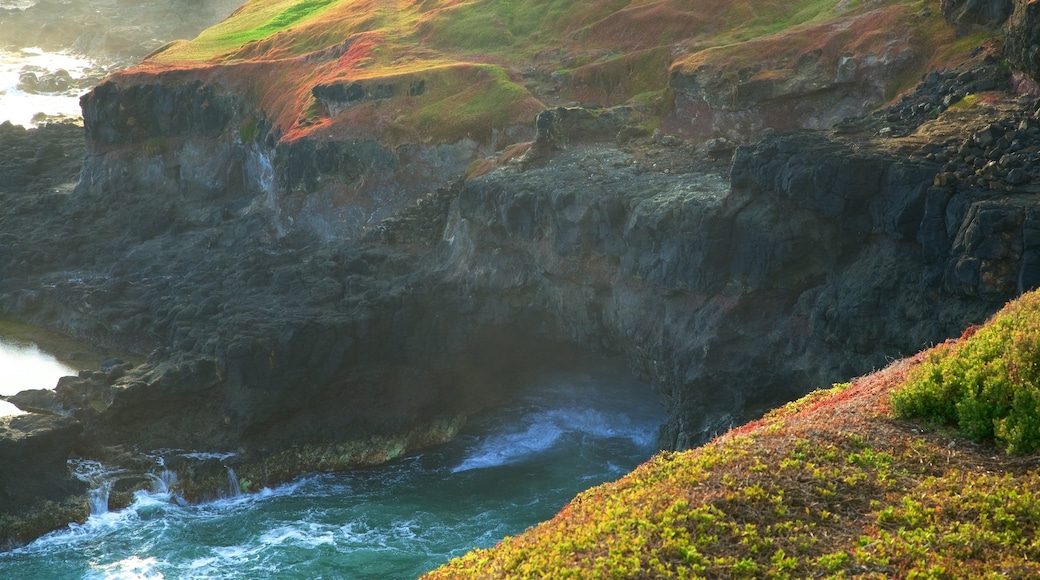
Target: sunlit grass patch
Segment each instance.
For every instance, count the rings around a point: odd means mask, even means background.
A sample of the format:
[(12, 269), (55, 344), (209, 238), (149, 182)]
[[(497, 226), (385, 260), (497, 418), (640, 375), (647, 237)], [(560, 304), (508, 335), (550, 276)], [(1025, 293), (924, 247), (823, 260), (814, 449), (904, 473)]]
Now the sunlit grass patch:
[(894, 409), (900, 416), (926, 418), (943, 424), (956, 425), (968, 436), (977, 441), (995, 437), (1010, 453), (1027, 453), (1040, 448), (1040, 295), (1034, 292), (1023, 296), (1006, 307), (972, 336), (959, 343), (937, 347), (912, 375), (904, 387), (894, 393), (892, 399)]

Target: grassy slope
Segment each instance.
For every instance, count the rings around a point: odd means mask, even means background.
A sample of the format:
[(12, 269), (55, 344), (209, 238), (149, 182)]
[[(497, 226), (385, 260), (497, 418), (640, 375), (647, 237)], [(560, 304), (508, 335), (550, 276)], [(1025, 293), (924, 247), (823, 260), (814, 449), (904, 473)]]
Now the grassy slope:
[[(823, 47), (826, 58), (849, 51), (882, 53), (893, 46), (912, 43), (920, 53), (914, 78), (947, 56), (932, 48), (953, 46), (952, 31), (941, 22), (937, 0), (773, 0), (766, 2), (707, 0), (251, 0), (223, 22), (201, 33), (195, 40), (172, 43), (124, 76), (134, 83), (140, 75), (192, 68), (252, 95), (257, 104), (289, 138), (321, 131), (325, 134), (378, 131), (391, 141), (444, 142), (467, 136), (484, 142), (494, 130), (514, 123), (530, 124), (534, 114), (548, 104), (576, 101), (618, 105), (638, 96), (637, 102), (669, 102), (651, 97), (665, 95), (670, 73), (690, 71), (710, 60), (726, 70), (791, 68), (796, 65), (788, 56)], [(316, 103), (309, 90), (319, 83), (400, 79), (403, 75), (426, 81), (424, 94), (358, 103), (333, 118)], [(851, 30), (842, 23), (859, 14), (865, 25)], [(474, 78), (474, 66), (485, 75)], [(931, 17), (918, 16), (929, 9)]]
[[(729, 578), (846, 577), (971, 578), (1040, 577), (1040, 454), (1009, 456), (989, 442), (974, 443), (937, 424), (895, 418), (889, 404), (893, 393), (928, 379), (938, 358), (959, 359), (965, 368), (993, 368), (994, 360), (1014, 360), (1018, 365), (1040, 366), (1040, 294), (1031, 293), (1012, 303), (979, 331), (848, 384), (816, 392), (692, 451), (660, 454), (624, 478), (581, 493), (554, 518), (488, 550), (476, 550), (431, 573), (427, 578)], [(1035, 395), (1036, 384), (1021, 387)], [(1034, 419), (1040, 416), (1039, 404), (1032, 409)]]

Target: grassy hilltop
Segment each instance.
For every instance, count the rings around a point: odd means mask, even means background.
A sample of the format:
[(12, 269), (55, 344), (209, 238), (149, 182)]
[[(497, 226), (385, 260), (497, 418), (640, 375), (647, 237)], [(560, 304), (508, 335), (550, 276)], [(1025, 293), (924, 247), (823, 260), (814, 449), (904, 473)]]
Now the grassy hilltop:
[(1014, 578), (1040, 577), (1040, 454), (1040, 294), (1033, 292), (1013, 301), (981, 328), (869, 376), (811, 394), (692, 451), (659, 454), (626, 477), (583, 492), (553, 518), (490, 549), (474, 551), (429, 574), (427, 578), (785, 578), (793, 577)]
[[(917, 81), (922, 73), (964, 56), (985, 37), (984, 33), (960, 37), (941, 17), (938, 0), (777, 0), (766, 2), (732, 2), (728, 0), (448, 0), (250, 0), (226, 19), (190, 41), (176, 41), (153, 53), (145, 63), (117, 77), (132, 82), (141, 75), (189, 73), (250, 96), (286, 140), (311, 135), (338, 137), (376, 133), (387, 142), (437, 143), (469, 138), (485, 143), (501, 139), (501, 130), (517, 124), (529, 125), (537, 112), (549, 106), (578, 102), (605, 105), (631, 104), (645, 114), (648, 126), (655, 126), (672, 111), (674, 92), (670, 85), (677, 76), (705, 76), (725, 82), (780, 84), (795, 82), (807, 56), (830, 65), (860, 56), (871, 62), (913, 54), (897, 78), (882, 79), (885, 97), (891, 99)], [(342, 108), (328, 108), (315, 96), (314, 87), (356, 85), (359, 97)]]

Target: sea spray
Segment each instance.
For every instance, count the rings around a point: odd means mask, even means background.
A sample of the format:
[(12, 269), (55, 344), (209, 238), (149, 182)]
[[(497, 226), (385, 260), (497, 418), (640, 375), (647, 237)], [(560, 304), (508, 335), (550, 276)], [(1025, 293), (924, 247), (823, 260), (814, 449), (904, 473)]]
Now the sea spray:
[(107, 480), (102, 480), (93, 488), (89, 490), (88, 496), (88, 500), (91, 516), (100, 516), (108, 513), (109, 500), (111, 489), (111, 481)]
[(241, 495), (241, 489), (239, 481), (234, 469), (230, 467), (226, 467), (228, 478), (228, 497), (231, 498), (237, 497)]
[(88, 485), (88, 503), (91, 517), (107, 514), (111, 487), (110, 475), (115, 472), (110, 472), (98, 461), (79, 458), (67, 460), (68, 466), (75, 477)]

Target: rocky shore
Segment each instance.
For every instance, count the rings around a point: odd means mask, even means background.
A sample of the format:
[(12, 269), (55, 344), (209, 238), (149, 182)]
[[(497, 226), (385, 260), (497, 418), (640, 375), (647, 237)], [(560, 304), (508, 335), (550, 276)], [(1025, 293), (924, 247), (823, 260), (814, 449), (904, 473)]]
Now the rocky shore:
[[(533, 142), (497, 152), (477, 141), (391, 147), (375, 138), (288, 140), (244, 95), (186, 76), (165, 77), (159, 83), (105, 81), (83, 99), (85, 127), (56, 123), (32, 131), (0, 125), (0, 306), (0, 316), (51, 328), (96, 344), (148, 356), (143, 365), (115, 364), (63, 380), (54, 391), (21, 393), (9, 399), (33, 414), (3, 420), (0, 455), (28, 469), (6, 472), (0, 493), (0, 542), (10, 547), (85, 515), (85, 487), (64, 465), (68, 457), (88, 457), (120, 472), (113, 508), (152, 481), (159, 467), (176, 466), (181, 490), (189, 500), (216, 496), (232, 466), (248, 491), (313, 470), (341, 469), (385, 460), (453, 437), (468, 416), (508, 398), (512, 385), (576, 349), (623, 358), (669, 410), (659, 438), (662, 449), (687, 448), (813, 388), (861, 375), (979, 323), (1009, 299), (1040, 284), (1040, 117), (1029, 77), (1001, 46), (989, 43), (958, 68), (927, 74), (915, 92), (875, 113), (845, 119), (830, 130), (775, 131), (757, 126), (752, 140), (735, 133), (705, 141), (681, 138), (701, 130), (651, 132), (639, 107), (551, 107), (510, 134)], [(776, 108), (790, 93), (763, 95)], [(36, 489), (27, 483), (45, 477), (50, 485)]]

